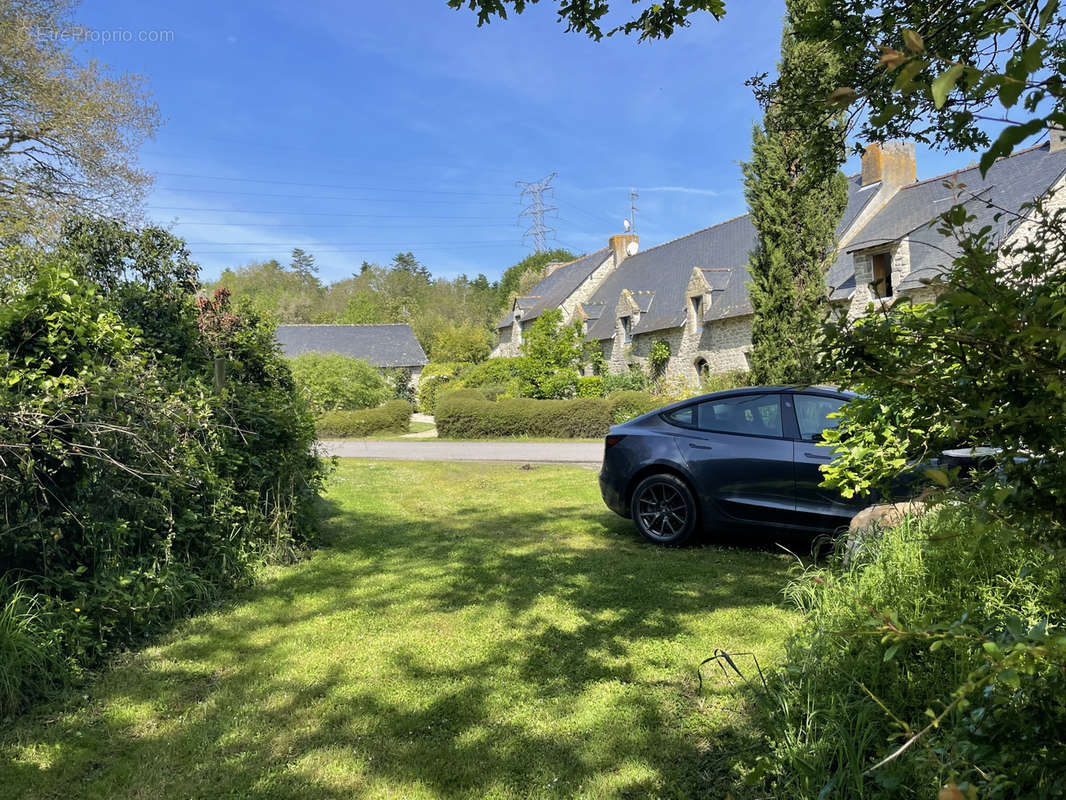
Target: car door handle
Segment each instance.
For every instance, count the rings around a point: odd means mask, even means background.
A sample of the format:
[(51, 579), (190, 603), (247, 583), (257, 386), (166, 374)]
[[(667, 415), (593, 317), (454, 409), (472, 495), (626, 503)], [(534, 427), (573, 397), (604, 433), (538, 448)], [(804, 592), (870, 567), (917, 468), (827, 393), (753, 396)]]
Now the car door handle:
[(826, 456), (820, 453), (805, 452), (804, 455), (809, 458), (814, 459), (826, 463), (833, 461), (832, 456)]
[(691, 442), (688, 444), (691, 448), (707, 450), (711, 450), (714, 448), (709, 445), (704, 445)]

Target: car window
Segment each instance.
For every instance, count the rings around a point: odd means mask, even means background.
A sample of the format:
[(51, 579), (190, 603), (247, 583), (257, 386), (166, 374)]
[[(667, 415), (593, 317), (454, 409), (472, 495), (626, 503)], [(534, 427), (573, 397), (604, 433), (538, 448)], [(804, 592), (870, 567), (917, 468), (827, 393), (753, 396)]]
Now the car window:
[(834, 418), (830, 419), (828, 415), (837, 411), (843, 406), (846, 401), (842, 399), (822, 396), (796, 394), (794, 398), (800, 437), (805, 440), (811, 441), (826, 429), (838, 427), (839, 419)]
[(696, 406), (697, 427), (702, 430), (715, 432), (778, 437), (782, 436), (782, 423), (779, 394), (770, 395), (750, 395), (731, 397), (701, 403)]
[(668, 422), (685, 427), (696, 428), (696, 406), (691, 405), (664, 413), (663, 416)]

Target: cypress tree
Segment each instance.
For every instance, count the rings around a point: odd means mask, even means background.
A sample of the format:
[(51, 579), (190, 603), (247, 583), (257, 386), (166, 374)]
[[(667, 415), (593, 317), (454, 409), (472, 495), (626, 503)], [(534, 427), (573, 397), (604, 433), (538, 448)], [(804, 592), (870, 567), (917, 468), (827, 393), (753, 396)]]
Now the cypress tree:
[[(754, 128), (751, 161), (742, 165), (746, 200), (759, 238), (749, 261), (749, 291), (754, 314), (752, 329), (752, 381), (769, 384), (814, 382), (819, 378), (818, 359), (821, 325), (828, 307), (825, 273), (835, 255), (835, 232), (847, 201), (847, 181), (839, 169), (844, 157), (844, 124), (840, 114), (817, 99), (827, 97), (834, 90), (839, 61), (826, 42), (798, 40), (786, 18), (778, 80), (761, 94), (765, 120)], [(788, 0), (789, 18), (813, 0)]]

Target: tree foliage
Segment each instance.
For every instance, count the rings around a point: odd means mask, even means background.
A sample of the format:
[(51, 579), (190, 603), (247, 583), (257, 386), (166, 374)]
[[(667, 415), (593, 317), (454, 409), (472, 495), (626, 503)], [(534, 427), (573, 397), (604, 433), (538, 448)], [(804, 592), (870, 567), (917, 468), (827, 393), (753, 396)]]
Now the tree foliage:
[[(198, 299), (195, 266), (189, 263), (182, 243), (160, 230), (127, 231), (111, 223), (80, 220), (68, 226), (69, 238), (52, 250), (35, 252), (23, 279), (0, 284), (0, 498), (0, 609), (17, 626), (24, 653), (37, 652), (36, 668), (0, 685), (0, 713), (5, 713), (53, 682), (60, 682), (118, 647), (130, 644), (248, 576), (258, 561), (290, 554), (313, 536), (314, 506), (323, 473), (314, 452), (314, 424), (274, 343), (273, 330), (254, 316), (235, 314), (225, 291)], [(215, 360), (226, 363), (225, 385), (215, 386)]]
[[(829, 95), (836, 105), (849, 106), (861, 142), (908, 138), (951, 149), (987, 148), (980, 164), (986, 170), (993, 158), (1009, 154), (1015, 145), (1051, 124), (1066, 128), (1063, 100), (1066, 92), (1062, 77), (1066, 70), (1066, 21), (1058, 0), (1021, 0), (1013, 4), (994, 0), (891, 0), (874, 4), (864, 0), (829, 0), (811, 5), (794, 21), (798, 37), (831, 41), (842, 59), (838, 91)], [(988, 137), (989, 122), (1003, 129), (994, 142)]]
[(73, 29), (71, 0), (0, 0), (0, 244), (37, 238), (55, 242), (62, 220), (72, 212), (100, 214), (127, 219), (136, 213), (150, 177), (136, 167), (135, 156), (140, 143), (153, 134), (159, 123), (158, 112), (139, 76), (113, 75), (96, 62), (77, 64), (60, 33)]
[(536, 398), (556, 398), (571, 397), (575, 394), (578, 376), (577, 368), (584, 358), (584, 339), (579, 323), (563, 324), (561, 309), (552, 309), (541, 313), (528, 330), (524, 332), (521, 350), (524, 357), (521, 375), (522, 383), (521, 396)]
[[(725, 0), (661, 0), (643, 3), (639, 0), (633, 0), (634, 5), (641, 4), (642, 8), (636, 17), (605, 28), (605, 18), (609, 12), (609, 2), (605, 0), (560, 0), (557, 14), (559, 21), (567, 25), (566, 31), (584, 34), (595, 40), (618, 33), (637, 33), (641, 40), (667, 38), (678, 29), (689, 25), (689, 15), (705, 10), (719, 20), (725, 13)], [(447, 0), (449, 6), (458, 9), (466, 7), (477, 13), (479, 26), (486, 24), (495, 16), (506, 20), (509, 7), (516, 14), (521, 14), (530, 5), (536, 4), (539, 0)]]
[[(836, 227), (846, 204), (846, 182), (838, 168), (844, 157), (843, 120), (825, 116), (821, 108), (807, 108), (801, 121), (788, 106), (793, 96), (825, 94), (834, 86), (839, 62), (823, 42), (798, 40), (786, 22), (779, 71), (781, 77), (775, 92), (767, 97), (763, 126), (754, 128), (751, 161), (743, 165), (746, 199), (758, 237), (756, 250), (751, 254), (749, 292), (754, 314), (752, 326), (752, 376), (755, 383), (777, 384), (815, 381), (820, 336), (819, 331), (826, 307), (825, 273), (834, 252)], [(790, 0), (790, 15), (806, 8), (810, 0)]]

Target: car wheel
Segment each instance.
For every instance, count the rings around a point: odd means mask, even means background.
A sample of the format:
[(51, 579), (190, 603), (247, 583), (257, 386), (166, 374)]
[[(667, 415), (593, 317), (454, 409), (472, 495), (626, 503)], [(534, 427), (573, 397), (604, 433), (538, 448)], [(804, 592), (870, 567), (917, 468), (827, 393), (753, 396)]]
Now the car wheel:
[(650, 475), (639, 483), (633, 493), (631, 503), (632, 518), (639, 532), (648, 540), (657, 544), (671, 546), (681, 545), (691, 537), (697, 528), (697, 506), (692, 493), (685, 482), (670, 473)]

